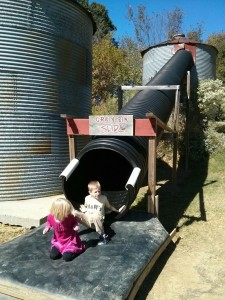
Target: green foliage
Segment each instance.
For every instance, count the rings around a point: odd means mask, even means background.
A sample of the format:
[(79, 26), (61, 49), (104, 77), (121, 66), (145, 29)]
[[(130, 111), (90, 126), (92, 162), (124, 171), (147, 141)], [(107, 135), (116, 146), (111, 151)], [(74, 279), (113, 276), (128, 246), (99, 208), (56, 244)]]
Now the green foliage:
[(200, 82), (198, 89), (198, 101), (201, 112), (204, 115), (205, 121), (223, 121), (225, 118), (225, 88), (222, 81), (217, 79), (218, 80), (204, 80)]
[(93, 40), (94, 42), (98, 42), (108, 34), (116, 30), (116, 28), (112, 22), (108, 14), (108, 11), (105, 6), (99, 3), (93, 1), (90, 5), (88, 0), (76, 0), (76, 1), (89, 11), (90, 11), (96, 24), (97, 29), (94, 35)]
[(76, 2), (77, 2), (81, 5), (87, 9), (89, 5), (88, 2), (88, 0), (76, 0)]
[(204, 127), (203, 127), (205, 147), (208, 153), (210, 154), (221, 149), (225, 149), (225, 137), (223, 132), (220, 132), (222, 127), (217, 125), (217, 121), (225, 121), (225, 88), (223, 85), (222, 81), (217, 79), (218, 80), (205, 80), (200, 83), (198, 89), (198, 102), (199, 108), (203, 117), (203, 121)]
[(207, 43), (217, 48), (218, 52), (217, 60), (216, 73), (218, 79), (225, 81), (225, 32), (221, 32), (223, 33), (214, 34), (210, 35), (207, 40)]
[(138, 44), (130, 38), (129, 37), (125, 37), (120, 40), (120, 47), (126, 54), (126, 62), (129, 67), (129, 71), (128, 76), (126, 82), (132, 85), (141, 85), (142, 81), (142, 69), (143, 63), (141, 55), (139, 50), (138, 49)]
[(205, 132), (205, 144), (206, 148), (210, 154), (223, 149), (225, 150), (225, 137), (224, 132), (218, 132), (215, 122), (209, 122), (209, 125), (206, 131)]
[(101, 105), (105, 106), (104, 103), (108, 102), (108, 108), (104, 107), (104, 110), (112, 111), (110, 100), (112, 96), (116, 96), (118, 87), (122, 85), (141, 84), (142, 74), (142, 60), (141, 55), (135, 42), (129, 38), (125, 38), (121, 40), (121, 45), (119, 48), (117, 43), (114, 39), (113, 34), (116, 29), (109, 17), (108, 12), (105, 6), (95, 2), (89, 4), (89, 0), (76, 0), (78, 2), (91, 12), (98, 28), (93, 39), (93, 60), (92, 83), (92, 103), (95, 105), (94, 110), (101, 110)]
[(97, 26), (97, 30), (94, 37), (94, 41), (97, 42), (98, 42), (108, 34), (116, 30), (116, 28), (113, 24), (110, 18), (109, 19), (108, 11), (104, 5), (97, 3), (93, 2), (89, 7)]
[(106, 101), (97, 105), (93, 105), (92, 108), (92, 114), (95, 115), (113, 115), (117, 114), (118, 110), (118, 103), (117, 98), (111, 97), (109, 97)]
[(221, 122), (219, 122), (221, 121), (217, 122), (214, 124), (215, 130), (219, 133), (225, 133), (225, 121)]
[(221, 80), (204, 80), (199, 83), (198, 88), (192, 93), (190, 109), (190, 141), (189, 143), (190, 147), (189, 152), (191, 160), (196, 161), (201, 160), (205, 156), (221, 150), (225, 150), (225, 137), (223, 132), (223, 128), (222, 124), (224, 124), (225, 116), (225, 88)]
[(124, 85), (132, 83), (137, 75), (137, 70), (133, 71), (133, 69), (131, 65), (132, 61), (125, 49), (119, 48), (115, 46), (111, 43), (111, 35), (108, 35), (99, 42), (93, 44), (93, 73), (92, 71), (93, 79), (93, 91), (92, 96), (93, 104), (98, 104), (104, 102), (112, 95), (116, 95), (118, 86)]

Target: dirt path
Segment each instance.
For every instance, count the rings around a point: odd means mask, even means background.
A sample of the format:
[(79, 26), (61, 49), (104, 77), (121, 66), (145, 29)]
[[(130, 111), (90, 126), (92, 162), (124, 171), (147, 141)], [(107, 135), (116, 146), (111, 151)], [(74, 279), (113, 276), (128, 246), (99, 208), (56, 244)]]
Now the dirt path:
[(202, 188), (189, 205), (183, 215), (178, 224), (179, 230), (175, 239), (175, 244), (170, 244), (169, 246), (159, 259), (139, 291), (135, 300), (198, 300), (225, 300), (225, 225), (225, 199), (224, 195), (225, 173), (222, 167), (215, 173), (211, 174), (209, 166), (207, 177)]
[(207, 223), (196, 223), (192, 226), (193, 231), (191, 235), (186, 235), (184, 231), (181, 238), (174, 248), (171, 244), (159, 260), (153, 271), (148, 277), (145, 283), (138, 294), (137, 299), (158, 300), (192, 300), (196, 299), (201, 300), (225, 300), (225, 254), (224, 247), (225, 237), (223, 220), (208, 219)]

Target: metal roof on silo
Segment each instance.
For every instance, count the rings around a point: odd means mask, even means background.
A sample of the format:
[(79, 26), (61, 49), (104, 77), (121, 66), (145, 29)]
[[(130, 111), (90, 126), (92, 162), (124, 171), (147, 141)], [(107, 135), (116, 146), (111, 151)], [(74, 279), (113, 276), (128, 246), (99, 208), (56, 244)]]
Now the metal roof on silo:
[(216, 79), (216, 59), (218, 51), (214, 46), (203, 43), (185, 38), (184, 34), (178, 34), (174, 39), (165, 41), (156, 45), (151, 46), (146, 48), (141, 51), (141, 54), (143, 58), (143, 84), (145, 84), (152, 78), (156, 75), (156, 74), (174, 54), (177, 50), (181, 49), (185, 49), (191, 51), (195, 62), (195, 68), (193, 68), (192, 77), (198, 76), (198, 80), (209, 79)]
[[(62, 193), (61, 182), (58, 177), (69, 161), (68, 139), (66, 132), (66, 121), (60, 118), (60, 114), (67, 114), (77, 117), (88, 117), (91, 109), (92, 52), (92, 37), (95, 30), (95, 25), (91, 16), (83, 7), (74, 1), (66, 0), (37, 1), (27, 0), (0, 0), (0, 43), (1, 47), (0, 56), (0, 162), (1, 166), (0, 179), (0, 201), (35, 198)], [(81, 139), (82, 146), (84, 143), (83, 137)]]

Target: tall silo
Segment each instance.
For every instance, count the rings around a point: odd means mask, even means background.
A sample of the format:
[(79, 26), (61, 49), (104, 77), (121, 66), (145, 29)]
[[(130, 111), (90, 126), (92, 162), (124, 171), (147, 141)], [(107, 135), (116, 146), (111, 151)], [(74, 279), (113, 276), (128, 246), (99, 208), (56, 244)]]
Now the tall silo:
[[(69, 0), (53, 0), (49, 1), (43, 0), (0, 0), (0, 166), (0, 201), (25, 199), (49, 196), (62, 192), (59, 175), (69, 161), (67, 136), (65, 120), (61, 118), (59, 114), (68, 114), (77, 117), (88, 117), (91, 109), (92, 39), (95, 26), (90, 14), (75, 1)], [(77, 143), (80, 148), (88, 141), (81, 139)]]
[(216, 79), (216, 59), (218, 51), (215, 47), (210, 45), (188, 39), (183, 34), (179, 34), (174, 37), (174, 39), (166, 41), (156, 45), (149, 47), (145, 49), (141, 52), (143, 59), (143, 85), (147, 84), (167, 62), (174, 54), (177, 50), (181, 49), (185, 49), (191, 52), (195, 63), (195, 68), (192, 68), (191, 75), (192, 85), (196, 84), (198, 80), (211, 79)]

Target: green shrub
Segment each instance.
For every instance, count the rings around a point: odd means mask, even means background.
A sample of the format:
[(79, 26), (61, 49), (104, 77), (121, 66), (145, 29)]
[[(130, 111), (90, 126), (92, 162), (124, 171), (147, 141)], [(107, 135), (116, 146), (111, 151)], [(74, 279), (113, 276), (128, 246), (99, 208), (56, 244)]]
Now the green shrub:
[[(193, 161), (198, 161), (211, 154), (225, 149), (225, 109), (225, 88), (221, 80), (202, 80), (196, 89), (192, 90), (190, 104), (190, 116), (189, 120), (190, 124), (189, 143), (189, 158)], [(187, 133), (183, 124), (179, 130), (179, 150), (180, 156), (185, 156), (185, 136)], [(185, 115), (185, 107), (181, 107), (181, 119), (183, 119)]]
[(117, 114), (118, 110), (118, 102), (117, 98), (111, 97), (105, 102), (101, 102), (101, 103), (97, 105), (93, 105), (92, 108), (92, 114), (95, 115), (113, 115)]
[(201, 113), (203, 114), (207, 121), (221, 121), (225, 120), (225, 88), (222, 81), (217, 79), (218, 80), (205, 80), (201, 81), (198, 87), (198, 102)]

